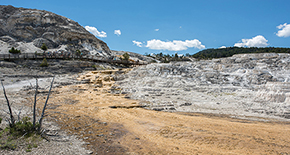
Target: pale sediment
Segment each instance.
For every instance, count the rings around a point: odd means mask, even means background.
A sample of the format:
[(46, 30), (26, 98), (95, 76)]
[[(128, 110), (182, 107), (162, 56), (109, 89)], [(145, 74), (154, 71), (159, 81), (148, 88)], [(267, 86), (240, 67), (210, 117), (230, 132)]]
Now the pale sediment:
[(204, 60), (192, 62), (181, 62), (165, 64), (152, 64), (135, 68), (129, 74), (120, 76), (116, 78), (124, 93), (129, 93), (131, 98), (141, 100), (143, 104), (149, 106), (152, 110), (179, 112), (198, 112), (222, 114), (228, 114), (239, 117), (252, 116), (262, 117), (283, 118), (290, 119), (290, 54), (279, 54), (269, 53), (267, 54), (242, 54), (227, 58), (208, 60)]

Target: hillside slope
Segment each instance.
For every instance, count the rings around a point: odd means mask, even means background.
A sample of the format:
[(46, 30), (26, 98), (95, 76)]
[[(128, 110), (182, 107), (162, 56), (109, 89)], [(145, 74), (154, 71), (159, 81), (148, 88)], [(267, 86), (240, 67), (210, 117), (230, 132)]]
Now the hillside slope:
[(17, 8), (9, 5), (9, 6), (0, 5), (0, 53), (8, 53), (8, 51), (12, 46), (20, 50), (24, 53), (29, 52), (41, 51), (40, 47), (41, 47), (44, 42), (47, 45), (48, 49), (69, 51), (70, 52), (74, 52), (78, 50), (85, 54), (90, 54), (102, 56), (111, 56), (111, 52), (109, 48), (106, 43), (98, 39), (84, 28), (76, 22), (65, 17), (46, 11), (33, 9)]

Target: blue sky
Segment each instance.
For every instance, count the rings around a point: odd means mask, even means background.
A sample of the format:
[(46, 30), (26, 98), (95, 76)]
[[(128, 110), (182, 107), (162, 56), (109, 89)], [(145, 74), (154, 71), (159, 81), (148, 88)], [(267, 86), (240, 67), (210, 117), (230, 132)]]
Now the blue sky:
[(203, 49), (238, 46), (247, 47), (290, 47), (290, 0), (141, 0), (63, 0), (37, 0), (33, 1), (29, 0), (1, 0), (0, 5), (11, 5), (18, 7), (31, 8), (50, 11), (74, 20), (92, 32), (100, 39), (106, 42), (111, 50), (121, 50), (134, 52), (142, 54), (147, 53), (159, 53), (161, 52), (171, 54), (177, 53), (182, 54), (188, 53), (193, 54)]

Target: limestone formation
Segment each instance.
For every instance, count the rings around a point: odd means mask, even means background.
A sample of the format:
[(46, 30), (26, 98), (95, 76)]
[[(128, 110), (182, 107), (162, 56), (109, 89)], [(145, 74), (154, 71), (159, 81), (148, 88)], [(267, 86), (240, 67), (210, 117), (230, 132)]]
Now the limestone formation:
[(122, 92), (130, 93), (131, 98), (142, 100), (144, 105), (148, 105), (151, 109), (169, 111), (194, 112), (201, 112), (223, 114), (229, 114), (241, 117), (246, 116), (257, 116), (290, 118), (290, 54), (280, 54), (268, 53), (266, 54), (242, 54), (227, 58), (208, 60), (203, 60), (192, 62), (182, 62), (163, 64), (152, 64), (136, 68), (127, 74), (116, 77), (117, 83), (123, 88)]
[(30, 52), (41, 51), (40, 47), (41, 47), (44, 42), (51, 51), (62, 50), (72, 52), (79, 50), (84, 54), (89, 54), (103, 56), (107, 57), (111, 56), (111, 52), (106, 43), (98, 39), (84, 28), (76, 22), (72, 20), (62, 16), (46, 11), (33, 9), (17, 8), (9, 5), (9, 6), (0, 5), (0, 53), (8, 53), (8, 51), (11, 47), (15, 47), (23, 52)]
[(142, 55), (137, 53), (124, 51), (118, 51), (112, 50), (112, 54), (116, 56), (122, 56), (124, 53), (128, 53), (129, 55), (129, 59), (130, 59), (136, 62), (137, 61), (141, 62), (150, 63), (154, 61), (158, 61), (153, 58)]

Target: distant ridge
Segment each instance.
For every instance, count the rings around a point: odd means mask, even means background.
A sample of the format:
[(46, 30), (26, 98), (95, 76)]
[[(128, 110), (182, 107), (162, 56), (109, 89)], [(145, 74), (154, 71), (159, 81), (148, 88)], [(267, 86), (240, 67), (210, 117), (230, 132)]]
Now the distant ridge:
[(290, 53), (290, 48), (285, 48), (267, 47), (263, 48), (253, 47), (249, 48), (239, 47), (226, 47), (228, 48), (210, 49), (206, 49), (199, 52), (191, 56), (197, 59), (208, 59), (217, 58), (230, 57), (236, 54), (241, 54), (260, 53)]

